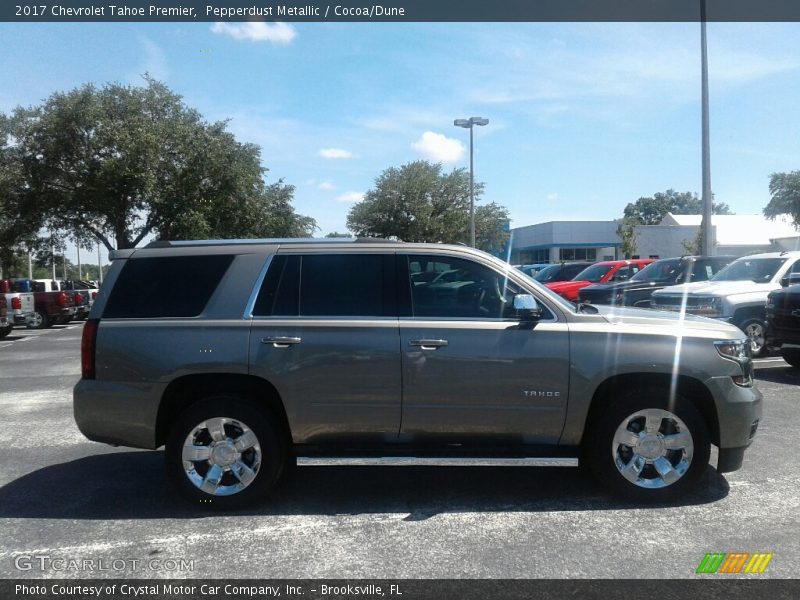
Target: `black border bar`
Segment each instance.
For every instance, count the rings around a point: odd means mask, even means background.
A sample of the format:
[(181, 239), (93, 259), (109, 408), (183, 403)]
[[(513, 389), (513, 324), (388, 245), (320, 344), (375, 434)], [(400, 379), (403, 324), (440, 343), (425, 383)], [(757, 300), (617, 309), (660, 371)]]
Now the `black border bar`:
[(265, 0), (4, 0), (0, 5), (0, 22), (214, 22), (218, 21), (351, 22), (691, 22), (700, 20), (700, 6), (703, 1), (707, 3), (707, 20), (725, 22), (767, 22), (800, 21), (800, 2), (796, 0), (323, 0), (288, 2)]
[[(469, 579), (447, 580), (408, 580), (222, 580), (208, 579), (168, 580), (82, 579), (0, 580), (0, 599), (50, 600), (270, 600), (277, 597), (286, 600), (488, 600), (534, 600), (556, 598), (578, 598), (582, 600), (606, 600), (610, 598), (674, 600), (678, 598), (740, 600), (767, 598), (771, 600), (793, 600), (800, 597), (800, 580), (763, 579), (759, 576), (720, 576), (708, 575), (698, 579), (664, 580), (647, 579), (635, 580), (604, 579), (600, 580), (473, 580)], [(258, 592), (259, 588), (278, 588), (281, 594)], [(45, 593), (29, 593), (35, 587), (42, 589)], [(28, 591), (21, 591), (18, 586), (25, 586)]]

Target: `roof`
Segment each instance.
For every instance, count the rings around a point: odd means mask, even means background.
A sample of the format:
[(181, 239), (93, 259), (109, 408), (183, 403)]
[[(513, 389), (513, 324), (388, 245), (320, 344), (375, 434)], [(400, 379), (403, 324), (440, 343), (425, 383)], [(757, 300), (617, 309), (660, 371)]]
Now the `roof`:
[[(771, 221), (759, 213), (755, 215), (712, 215), (712, 224), (715, 228), (715, 238), (718, 246), (769, 246), (774, 238), (795, 237), (799, 235), (798, 231), (793, 225), (791, 219), (788, 215), (782, 215)], [(668, 212), (659, 225), (700, 226), (702, 221), (702, 215), (676, 215)]]

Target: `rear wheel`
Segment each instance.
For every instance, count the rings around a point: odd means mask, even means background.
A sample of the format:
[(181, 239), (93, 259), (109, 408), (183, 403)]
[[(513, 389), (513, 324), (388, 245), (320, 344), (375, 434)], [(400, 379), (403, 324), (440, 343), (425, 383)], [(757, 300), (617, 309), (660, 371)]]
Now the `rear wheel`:
[(785, 362), (786, 362), (793, 367), (800, 368), (800, 349), (796, 348), (782, 348), (780, 353)]
[(12, 331), (13, 329), (13, 325), (9, 324), (7, 327), (3, 327), (0, 331), (0, 339), (4, 338), (9, 335)]
[(49, 316), (44, 312), (37, 309), (29, 318), (26, 324), (27, 327), (31, 329), (43, 329), (51, 327), (53, 324), (53, 322)]
[(668, 388), (648, 387), (643, 389), (632, 389), (622, 393), (591, 425), (584, 451), (584, 457), (594, 475), (617, 495), (634, 502), (664, 502), (683, 496), (691, 490), (707, 467), (710, 453), (710, 441), (706, 425), (701, 415), (690, 401), (679, 396), (669, 403)]
[(176, 420), (171, 429), (167, 443), (165, 457), (168, 477), (182, 495), (193, 503), (217, 509), (236, 508), (264, 500), (281, 476), (287, 456), (287, 445), (276, 420), (266, 411), (238, 396), (218, 395), (202, 400), (186, 409)]

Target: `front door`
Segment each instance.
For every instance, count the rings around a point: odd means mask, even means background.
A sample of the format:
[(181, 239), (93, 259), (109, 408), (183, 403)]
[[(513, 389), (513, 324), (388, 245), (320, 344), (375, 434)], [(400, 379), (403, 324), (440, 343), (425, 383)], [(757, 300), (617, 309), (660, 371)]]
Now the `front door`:
[(557, 318), (557, 312), (543, 305), (543, 318), (534, 325), (521, 323), (513, 307), (513, 296), (520, 292), (529, 293), (486, 264), (444, 254), (417, 255), (411, 253), (398, 263), (407, 278), (399, 283), (410, 288), (411, 317), (400, 317), (400, 337), (403, 365), (403, 408), (401, 434), (403, 441), (423, 442), (434, 437), (454, 443), (501, 443), (546, 444), (557, 443), (564, 423), (569, 385), (569, 336), (567, 324)]

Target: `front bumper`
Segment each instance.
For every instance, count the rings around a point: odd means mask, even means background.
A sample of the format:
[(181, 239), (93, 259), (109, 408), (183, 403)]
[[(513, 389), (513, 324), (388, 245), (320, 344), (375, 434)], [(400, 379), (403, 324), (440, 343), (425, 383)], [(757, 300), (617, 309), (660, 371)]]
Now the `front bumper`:
[(709, 379), (705, 382), (714, 399), (716, 408), (719, 434), (718, 445), (719, 451), (718, 471), (723, 472), (735, 470), (741, 467), (744, 450), (751, 444), (762, 417), (762, 393), (755, 387), (742, 387), (735, 384), (729, 375)]

